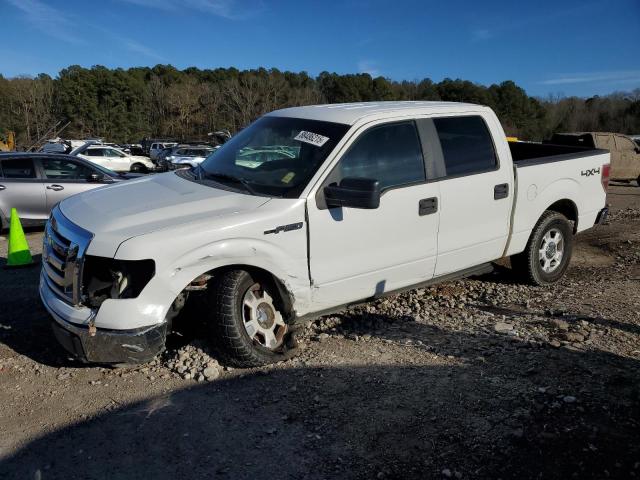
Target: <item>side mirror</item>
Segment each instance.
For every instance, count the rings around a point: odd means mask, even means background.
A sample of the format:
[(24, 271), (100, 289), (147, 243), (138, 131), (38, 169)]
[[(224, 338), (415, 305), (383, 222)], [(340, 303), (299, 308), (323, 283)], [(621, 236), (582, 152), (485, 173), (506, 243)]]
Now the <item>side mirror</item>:
[(95, 183), (100, 182), (104, 179), (104, 175), (98, 174), (100, 173), (93, 173), (89, 174), (86, 179), (88, 182)]
[(376, 179), (360, 178), (345, 178), (338, 184), (332, 184), (325, 187), (324, 190), (325, 200), (328, 207), (345, 207), (367, 209), (375, 209), (379, 207), (380, 201), (380, 188), (379, 183)]

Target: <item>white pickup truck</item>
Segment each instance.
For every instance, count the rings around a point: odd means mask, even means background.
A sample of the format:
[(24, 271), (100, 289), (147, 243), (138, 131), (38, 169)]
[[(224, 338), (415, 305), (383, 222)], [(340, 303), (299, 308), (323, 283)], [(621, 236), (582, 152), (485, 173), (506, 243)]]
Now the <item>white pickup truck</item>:
[(42, 301), (53, 317), (54, 333), (65, 348), (83, 361), (119, 364), (141, 363), (161, 352), (175, 316), (186, 303), (194, 302), (208, 324), (221, 360), (235, 366), (248, 367), (282, 360), (295, 353), (294, 324), (346, 306), (412, 287), (485, 272), (494, 260), (510, 256), (514, 268), (535, 285), (551, 285), (563, 276), (571, 258), (573, 236), (604, 219), (610, 154), (603, 150), (525, 143), (508, 143), (496, 115), (487, 107), (469, 104), (438, 102), (386, 102), (298, 107), (271, 112), (244, 129), (198, 167), (146, 177), (83, 193), (61, 202), (52, 213), (45, 232), (40, 289)]

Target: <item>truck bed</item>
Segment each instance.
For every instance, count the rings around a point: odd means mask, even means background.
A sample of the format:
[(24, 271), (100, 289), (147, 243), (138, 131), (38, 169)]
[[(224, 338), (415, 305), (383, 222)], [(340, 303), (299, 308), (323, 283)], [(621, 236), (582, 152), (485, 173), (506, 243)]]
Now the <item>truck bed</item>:
[(526, 142), (508, 142), (514, 164), (518, 167), (524, 167), (532, 165), (562, 161), (586, 157), (607, 153), (609, 151), (595, 148), (549, 144)]

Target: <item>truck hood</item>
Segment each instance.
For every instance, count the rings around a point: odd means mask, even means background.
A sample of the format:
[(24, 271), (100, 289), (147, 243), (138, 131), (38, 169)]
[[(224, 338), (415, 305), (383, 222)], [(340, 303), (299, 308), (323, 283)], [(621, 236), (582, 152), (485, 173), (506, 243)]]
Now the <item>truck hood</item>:
[(92, 190), (71, 197), (61, 202), (60, 209), (65, 216), (74, 223), (95, 235), (87, 253), (102, 256), (113, 256), (121, 243), (128, 239), (162, 229), (176, 229), (178, 235), (181, 228), (187, 223), (199, 220), (237, 214), (255, 209), (268, 202), (268, 198), (233, 192), (201, 185), (179, 177), (173, 171), (123, 182)]

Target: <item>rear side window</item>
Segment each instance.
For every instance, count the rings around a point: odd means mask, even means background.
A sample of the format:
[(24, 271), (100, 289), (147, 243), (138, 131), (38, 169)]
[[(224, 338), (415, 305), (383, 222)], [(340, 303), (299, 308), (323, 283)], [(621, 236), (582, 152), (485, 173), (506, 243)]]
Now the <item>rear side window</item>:
[(441, 145), (446, 172), (446, 176), (461, 175), (477, 173), (495, 169), (497, 164), (495, 151), (491, 135), (483, 119), (479, 116), (435, 118), (434, 123)]
[(425, 181), (425, 171), (421, 148), (416, 128), (413, 122), (403, 122), (373, 127), (360, 136), (340, 161), (339, 166), (341, 178), (353, 177), (366, 178), (378, 180), (381, 189)]
[(89, 156), (104, 156), (104, 149), (96, 148), (92, 149), (88, 149), (85, 153)]
[(11, 179), (27, 179), (36, 178), (34, 164), (32, 159), (9, 159), (2, 161), (0, 170), (3, 172), (4, 178)]

